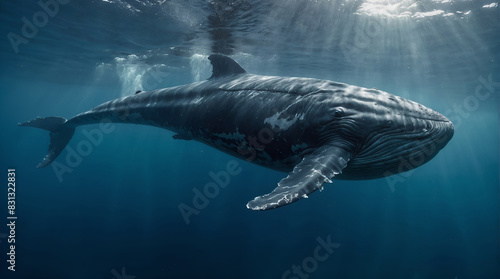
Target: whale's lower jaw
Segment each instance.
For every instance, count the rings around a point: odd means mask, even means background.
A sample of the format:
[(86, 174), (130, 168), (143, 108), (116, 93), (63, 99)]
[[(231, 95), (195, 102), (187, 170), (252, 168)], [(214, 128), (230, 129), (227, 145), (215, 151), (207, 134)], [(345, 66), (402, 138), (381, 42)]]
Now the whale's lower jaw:
[[(381, 136), (379, 140), (357, 154), (345, 169), (342, 175), (338, 176), (337, 179), (342, 180), (359, 180), (383, 178), (392, 175), (410, 171), (428, 162), (436, 156), (440, 150), (446, 146), (453, 136), (454, 132), (454, 128), (452, 122), (438, 121), (433, 124), (434, 133), (431, 136), (423, 137), (417, 133), (399, 140), (391, 139), (386, 136)], [(376, 148), (379, 151), (371, 151)]]

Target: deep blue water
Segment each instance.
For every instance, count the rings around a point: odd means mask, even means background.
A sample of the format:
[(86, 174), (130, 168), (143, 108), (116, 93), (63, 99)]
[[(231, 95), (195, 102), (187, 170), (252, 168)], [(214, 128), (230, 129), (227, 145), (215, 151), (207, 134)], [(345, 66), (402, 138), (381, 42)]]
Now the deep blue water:
[[(41, 1), (45, 8), (35, 1), (1, 1), (0, 6), (1, 19), (0, 114), (0, 169), (4, 174), (1, 185), (0, 278), (270, 278), (437, 278), (441, 279), (500, 278), (499, 139), (500, 45), (500, 14), (497, 2), (448, 0), (444, 1), (308, 1), (304, 0), (248, 1), (159, 0)], [(285, 175), (234, 158), (196, 142), (173, 140), (171, 132), (153, 127), (117, 124), (78, 161), (66, 161), (66, 152), (56, 161), (72, 170), (58, 176), (53, 167), (35, 169), (47, 150), (49, 138), (44, 130), (17, 127), (17, 123), (41, 116), (74, 116), (103, 102), (142, 90), (174, 86), (208, 78), (212, 72), (206, 57), (215, 52), (228, 54), (253, 74), (314, 77), (376, 88), (416, 101), (444, 114), (455, 123), (455, 136), (433, 160), (409, 173), (387, 179), (360, 181), (335, 181), (305, 200), (274, 210), (254, 213), (244, 207), (255, 196), (270, 192)], [(209, 173), (227, 170), (227, 164), (237, 164), (238, 174), (230, 176), (229, 182), (187, 225), (178, 207), (182, 203), (192, 206), (194, 191), (213, 181)], [(16, 168), (16, 272), (8, 271), (7, 168)], [(80, 127), (68, 146), (74, 150), (87, 139), (82, 131), (99, 131), (98, 125)], [(326, 250), (324, 242), (336, 243)]]

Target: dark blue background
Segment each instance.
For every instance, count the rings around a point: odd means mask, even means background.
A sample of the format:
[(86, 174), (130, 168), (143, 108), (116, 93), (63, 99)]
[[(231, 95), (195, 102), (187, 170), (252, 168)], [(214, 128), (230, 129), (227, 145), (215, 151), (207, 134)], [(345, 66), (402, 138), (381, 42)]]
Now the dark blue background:
[[(489, 1), (457, 2), (453, 6), (423, 0), (416, 10), (423, 13), (441, 9), (453, 16), (416, 17), (396, 18), (368, 17), (380, 32), (370, 31), (365, 45), (355, 33), (366, 27), (366, 16), (359, 12), (364, 2), (263, 1), (210, 4), (204, 1), (167, 1), (161, 5), (153, 1), (73, 1), (60, 7), (59, 12), (16, 54), (6, 36), (11, 32), (22, 34), (22, 17), (31, 18), (40, 8), (35, 1), (2, 1), (1, 8), (0, 147), (0, 172), (4, 172), (0, 202), (2, 223), (7, 223), (7, 168), (16, 168), (16, 273), (6, 271), (6, 225), (0, 225), (0, 278), (115, 278), (125, 268), (126, 274), (138, 278), (281, 278), (284, 272), (313, 254), (319, 237), (340, 244), (325, 262), (321, 262), (309, 278), (437, 278), (441, 279), (496, 278), (500, 275), (499, 216), (499, 62), (500, 45), (498, 8), (483, 8)], [(230, 177), (230, 182), (187, 226), (178, 208), (181, 202), (192, 206), (193, 188), (201, 189), (212, 180), (208, 172), (220, 172), (234, 158), (193, 141), (172, 140), (172, 132), (151, 127), (117, 124), (79, 165), (60, 182), (52, 168), (36, 169), (48, 147), (48, 133), (41, 130), (17, 127), (17, 123), (41, 116), (72, 116), (104, 102), (136, 91), (178, 85), (210, 77), (211, 71), (205, 56), (215, 51), (231, 55), (251, 73), (316, 77), (376, 88), (417, 101), (442, 113), (455, 122), (455, 137), (432, 161), (417, 169), (391, 188), (386, 179), (363, 181), (335, 181), (307, 199), (273, 211), (255, 212), (246, 209), (245, 204), (255, 196), (270, 192), (285, 175), (237, 159), (242, 173)], [(453, 107), (467, 105), (481, 81), (490, 77), (497, 82), (488, 98), (467, 106), (473, 109), (460, 113)], [(97, 129), (98, 125), (78, 128), (70, 144), (73, 149), (86, 138), (78, 131)], [(65, 164), (64, 152), (57, 162)]]

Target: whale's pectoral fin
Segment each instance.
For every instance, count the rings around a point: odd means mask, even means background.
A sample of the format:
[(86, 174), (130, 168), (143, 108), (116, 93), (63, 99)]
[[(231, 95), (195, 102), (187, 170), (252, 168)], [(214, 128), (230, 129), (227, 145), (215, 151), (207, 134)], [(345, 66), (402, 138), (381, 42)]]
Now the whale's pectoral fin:
[(292, 203), (302, 198), (307, 198), (307, 195), (321, 188), (327, 182), (332, 183), (331, 179), (336, 175), (340, 174), (347, 164), (351, 157), (349, 152), (343, 149), (333, 146), (322, 146), (310, 154), (305, 156), (301, 162), (297, 165), (289, 175), (278, 183), (278, 187), (274, 189), (271, 193), (261, 196), (255, 198), (247, 204), (247, 208), (254, 210), (266, 210), (276, 208)]

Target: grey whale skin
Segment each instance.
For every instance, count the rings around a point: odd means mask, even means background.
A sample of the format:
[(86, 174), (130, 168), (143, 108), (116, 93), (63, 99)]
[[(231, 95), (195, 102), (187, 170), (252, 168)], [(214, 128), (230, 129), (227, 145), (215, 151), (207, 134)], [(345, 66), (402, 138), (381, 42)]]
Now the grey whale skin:
[(249, 74), (235, 61), (223, 55), (215, 54), (208, 57), (213, 66), (212, 76), (207, 80), (186, 85), (144, 92), (107, 102), (67, 120), (60, 117), (38, 118), (18, 125), (44, 129), (50, 131), (50, 141), (48, 153), (38, 167), (45, 167), (55, 160), (70, 140), (77, 126), (98, 123), (105, 119), (112, 122), (151, 125), (175, 132), (174, 139), (196, 140), (239, 158), (273, 169), (289, 173), (272, 192), (255, 198), (247, 204), (247, 208), (254, 210), (266, 210), (289, 204), (309, 195), (333, 179), (373, 179), (404, 172), (419, 166), (433, 158), (453, 136), (454, 130), (453, 124), (444, 116), (415, 102), (378, 90), (359, 87), (331, 81), (306, 78), (264, 76)]

